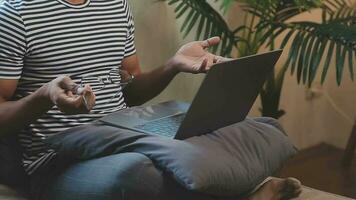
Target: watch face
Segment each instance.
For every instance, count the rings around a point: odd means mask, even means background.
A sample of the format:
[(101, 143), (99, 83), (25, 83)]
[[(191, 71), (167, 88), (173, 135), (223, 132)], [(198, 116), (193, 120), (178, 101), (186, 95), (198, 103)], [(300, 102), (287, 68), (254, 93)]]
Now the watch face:
[(135, 77), (125, 70), (121, 70), (120, 68), (119, 73), (121, 79), (121, 83), (120, 83), (122, 87), (124, 87), (128, 84), (132, 82)]

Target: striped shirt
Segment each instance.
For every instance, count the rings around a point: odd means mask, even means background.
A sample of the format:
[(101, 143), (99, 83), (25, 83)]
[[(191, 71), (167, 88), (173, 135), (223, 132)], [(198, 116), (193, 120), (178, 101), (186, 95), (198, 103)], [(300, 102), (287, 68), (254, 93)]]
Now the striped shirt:
[(134, 25), (129, 6), (126, 0), (88, 0), (82, 5), (72, 5), (63, 0), (5, 0), (0, 5), (0, 79), (9, 79), (18, 80), (18, 85), (12, 100), (17, 100), (30, 94), (46, 83), (61, 75), (68, 75), (78, 84), (91, 84), (96, 96), (96, 104), (90, 114), (66, 115), (60, 112), (56, 106), (22, 131), (19, 136), (21, 145), (24, 149), (23, 158), (23, 164), (28, 174), (32, 174), (37, 169), (45, 164), (57, 154), (52, 150), (46, 150), (43, 141), (46, 137), (53, 135), (72, 127), (89, 123), (103, 116), (126, 107), (120, 85), (120, 76), (118, 71), (124, 58), (135, 54), (134, 37)]

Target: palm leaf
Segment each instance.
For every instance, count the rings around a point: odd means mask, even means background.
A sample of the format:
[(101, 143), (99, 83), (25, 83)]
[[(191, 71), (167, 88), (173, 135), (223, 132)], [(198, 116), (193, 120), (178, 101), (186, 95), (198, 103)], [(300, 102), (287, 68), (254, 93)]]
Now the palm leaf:
[[(354, 79), (353, 60), (355, 56), (353, 52), (356, 52), (356, 10), (347, 0), (338, 0), (332, 1), (326, 0), (323, 6), (323, 20), (321, 23), (309, 22), (305, 21), (288, 23), (266, 21), (262, 23), (269, 24), (270, 29), (266, 31), (262, 42), (266, 43), (269, 37), (270, 38), (276, 37), (285, 31), (289, 31), (288, 36), (288, 40), (292, 40), (292, 44), (289, 56), (289, 65), (292, 66), (291, 72), (294, 73), (295, 65), (297, 68), (297, 79), (299, 83), (302, 79), (304, 84), (308, 83), (309, 87), (314, 80), (318, 69), (321, 63), (324, 62), (323, 71), (321, 79), (324, 83), (333, 56), (335, 55), (336, 61), (336, 79), (339, 86), (343, 76), (345, 61), (347, 58), (349, 67), (350, 75), (351, 79)], [(297, 32), (303, 34), (297, 34), (293, 39), (289, 39), (291, 33)], [(283, 40), (281, 48), (284, 48), (288, 42), (287, 40)], [(329, 49), (324, 61), (322, 59), (325, 55), (327, 45)]]
[[(288, 28), (287, 26), (283, 27), (282, 24), (291, 18), (311, 9), (321, 7), (321, 0), (271, 0), (267, 1), (257, 0), (244, 0), (245, 4), (241, 6), (245, 11), (249, 13), (259, 17), (260, 19), (259, 23), (255, 26), (256, 32), (260, 32), (264, 35), (259, 42), (259, 46), (261, 46), (267, 41), (267, 45), (274, 49), (275, 38), (282, 33)], [(280, 26), (275, 26), (276, 22)]]
[[(271, 116), (277, 118), (284, 114), (284, 111), (279, 109), (279, 103), (284, 75), (289, 68), (292, 74), (296, 73), (298, 82), (310, 85), (316, 77), (317, 72), (321, 70), (321, 81), (324, 82), (331, 65), (336, 66), (336, 79), (338, 84), (340, 84), (345, 70), (347, 66), (352, 80), (354, 79), (354, 59), (356, 56), (356, 12), (353, 4), (354, 0), (215, 0), (215, 2), (220, 1), (221, 8), (225, 13), (234, 1), (239, 2), (241, 6), (247, 13), (244, 21), (244, 25), (236, 28), (231, 31), (220, 14), (209, 5), (206, 0), (165, 0), (176, 7), (176, 18), (185, 17), (182, 28), (182, 31), (185, 36), (192, 31), (193, 27), (197, 27), (196, 39), (202, 39), (219, 34), (223, 40), (220, 47), (221, 51), (227, 49), (223, 55), (227, 54), (235, 47), (241, 55), (247, 55), (251, 53), (256, 53), (263, 45), (267, 45), (270, 49), (274, 49), (275, 45), (275, 39), (285, 33), (282, 43), (280, 48), (285, 48), (287, 44), (291, 44), (287, 61), (281, 71), (271, 75), (261, 93), (262, 108), (261, 110), (264, 116)], [(309, 21), (290, 22), (292, 18), (304, 12), (314, 9), (319, 7), (322, 11), (322, 23), (317, 23)]]

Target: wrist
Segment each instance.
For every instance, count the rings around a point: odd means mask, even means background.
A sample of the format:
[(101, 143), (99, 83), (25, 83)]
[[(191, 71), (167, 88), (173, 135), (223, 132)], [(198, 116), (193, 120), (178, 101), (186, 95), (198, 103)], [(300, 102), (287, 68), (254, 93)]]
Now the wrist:
[(54, 106), (53, 100), (52, 102), (50, 95), (48, 82), (47, 84), (45, 84), (37, 90), (34, 94), (35, 95), (34, 97), (36, 101), (38, 104), (44, 106), (42, 107), (50, 108)]
[(171, 73), (174, 75), (177, 75), (180, 71), (179, 63), (177, 63), (173, 58), (169, 60), (166, 64), (166, 69)]

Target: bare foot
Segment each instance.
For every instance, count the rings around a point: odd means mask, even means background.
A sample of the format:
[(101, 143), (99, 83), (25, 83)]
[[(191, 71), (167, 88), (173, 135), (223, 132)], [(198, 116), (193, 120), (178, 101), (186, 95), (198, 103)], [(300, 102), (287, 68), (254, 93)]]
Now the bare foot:
[(273, 178), (267, 182), (258, 190), (249, 197), (249, 200), (287, 200), (292, 199), (298, 197), (301, 193), (302, 190), (300, 181), (294, 178), (289, 178), (283, 179), (277, 178)]

